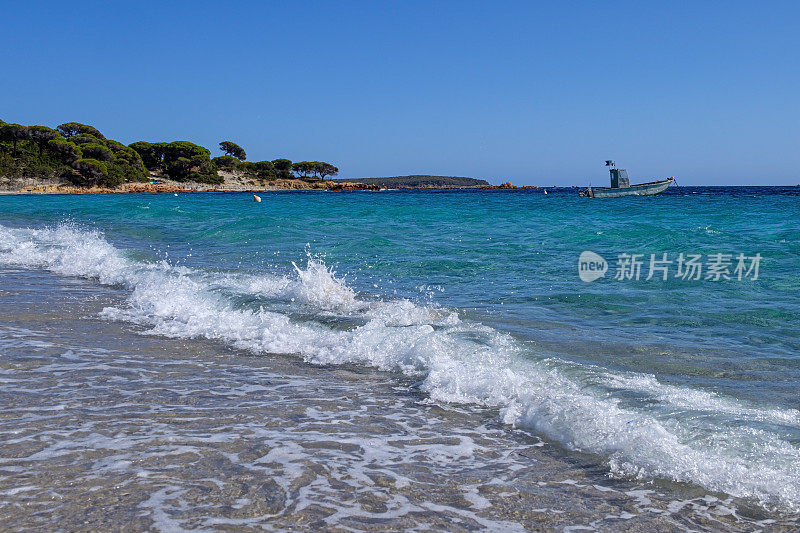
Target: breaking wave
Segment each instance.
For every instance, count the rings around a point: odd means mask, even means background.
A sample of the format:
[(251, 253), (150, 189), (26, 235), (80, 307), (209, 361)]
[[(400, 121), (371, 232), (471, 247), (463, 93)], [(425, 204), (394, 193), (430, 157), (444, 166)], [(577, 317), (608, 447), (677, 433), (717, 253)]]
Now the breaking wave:
[(369, 298), (354, 291), (323, 262), (311, 256), (290, 276), (214, 272), (177, 266), (166, 261), (148, 262), (134, 260), (105, 240), (102, 234), (65, 225), (49, 229), (19, 229), (0, 226), (0, 265), (45, 269), (64, 276), (78, 276), (126, 288), (130, 293), (124, 306), (103, 309), (102, 317), (143, 325), (148, 333), (181, 338), (202, 337), (260, 354), (295, 354), (314, 364), (358, 363), (419, 378), (429, 401), (486, 405), (498, 408), (505, 423), (530, 429), (573, 450), (603, 455), (611, 475), (649, 479), (657, 477), (700, 484), (707, 489), (754, 500), (768, 508), (794, 512), (800, 510), (800, 450), (788, 437), (800, 429), (800, 412), (792, 409), (762, 408), (706, 391), (663, 384), (652, 375), (618, 372), (538, 355), (509, 335), (474, 321), (462, 320), (452, 310), (416, 304), (408, 300)]

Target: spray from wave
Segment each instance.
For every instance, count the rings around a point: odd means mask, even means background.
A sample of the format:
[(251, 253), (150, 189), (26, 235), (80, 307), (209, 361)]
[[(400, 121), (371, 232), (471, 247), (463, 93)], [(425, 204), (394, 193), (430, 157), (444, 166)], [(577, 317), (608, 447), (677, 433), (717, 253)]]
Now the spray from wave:
[[(404, 299), (376, 300), (360, 296), (322, 262), (310, 256), (304, 268), (295, 264), (295, 276), (208, 272), (160, 262), (135, 261), (106, 241), (101, 234), (64, 225), (53, 229), (13, 229), (0, 226), (0, 265), (47, 269), (57, 274), (95, 279), (101, 283), (126, 287), (131, 292), (124, 307), (104, 308), (102, 316), (144, 325), (149, 333), (173, 337), (202, 337), (261, 354), (296, 354), (314, 364), (359, 363), (419, 377), (431, 401), (479, 404), (498, 408), (505, 423), (532, 429), (572, 449), (604, 456), (612, 475), (669, 479), (700, 484), (705, 488), (759, 501), (763, 506), (794, 512), (800, 510), (800, 452), (787, 435), (800, 429), (800, 412), (790, 409), (764, 409), (705, 391), (664, 385), (651, 375), (611, 372), (598, 368), (535, 355), (509, 335), (475, 322), (461, 320), (450, 310), (417, 305)], [(303, 320), (292, 318), (301, 309)], [(330, 321), (341, 317), (338, 327)]]

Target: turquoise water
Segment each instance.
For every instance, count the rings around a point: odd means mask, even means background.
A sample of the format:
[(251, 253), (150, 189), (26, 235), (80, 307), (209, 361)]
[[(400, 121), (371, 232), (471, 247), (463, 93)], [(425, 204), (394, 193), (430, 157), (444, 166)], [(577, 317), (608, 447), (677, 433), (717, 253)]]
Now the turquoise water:
[[(685, 481), (784, 512), (800, 511), (800, 208), (800, 188), (673, 188), (662, 196), (601, 201), (579, 198), (574, 191), (506, 191), (338, 193), (264, 193), (259, 204), (247, 194), (0, 196), (0, 265), (48, 270), (120, 287), (129, 295), (125, 303), (103, 309), (102, 319), (146, 326), (151, 334), (182, 338), (205, 338), (259, 354), (288, 353), (319, 365), (357, 364), (396, 372), (416, 380), (431, 402), (497, 408), (501, 421), (577, 451), (594, 455), (610, 477)], [(647, 278), (650, 253), (676, 260), (679, 254), (731, 254), (730, 280), (679, 280), (673, 263), (667, 280)], [(589, 249), (609, 262), (607, 276), (587, 284), (578, 276), (578, 256)], [(618, 254), (643, 254), (642, 279), (614, 280)], [(758, 276), (735, 277), (736, 255), (761, 256)]]

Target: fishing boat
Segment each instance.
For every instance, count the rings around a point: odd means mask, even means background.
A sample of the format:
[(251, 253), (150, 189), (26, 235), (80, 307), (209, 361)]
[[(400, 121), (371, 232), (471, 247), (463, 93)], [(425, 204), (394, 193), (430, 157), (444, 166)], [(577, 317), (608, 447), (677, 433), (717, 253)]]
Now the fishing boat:
[(604, 164), (609, 167), (611, 187), (590, 187), (579, 191), (579, 195), (583, 197), (602, 198), (610, 198), (628, 196), (652, 196), (660, 193), (667, 189), (676, 179), (673, 177), (663, 180), (631, 185), (628, 176), (627, 170), (616, 168), (614, 161), (608, 159)]

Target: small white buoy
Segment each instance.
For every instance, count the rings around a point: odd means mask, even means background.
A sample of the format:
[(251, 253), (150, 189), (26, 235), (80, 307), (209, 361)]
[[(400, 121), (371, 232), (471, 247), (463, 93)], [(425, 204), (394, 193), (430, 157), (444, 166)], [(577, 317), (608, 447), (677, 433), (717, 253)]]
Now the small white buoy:
[(544, 191), (545, 196), (546, 195), (548, 194), (548, 193), (546, 189)]
[(179, 195), (176, 193), (174, 193), (174, 196), (176, 197)]
[(253, 194), (253, 200), (256, 202), (261, 202), (261, 197), (257, 196), (258, 195)]

